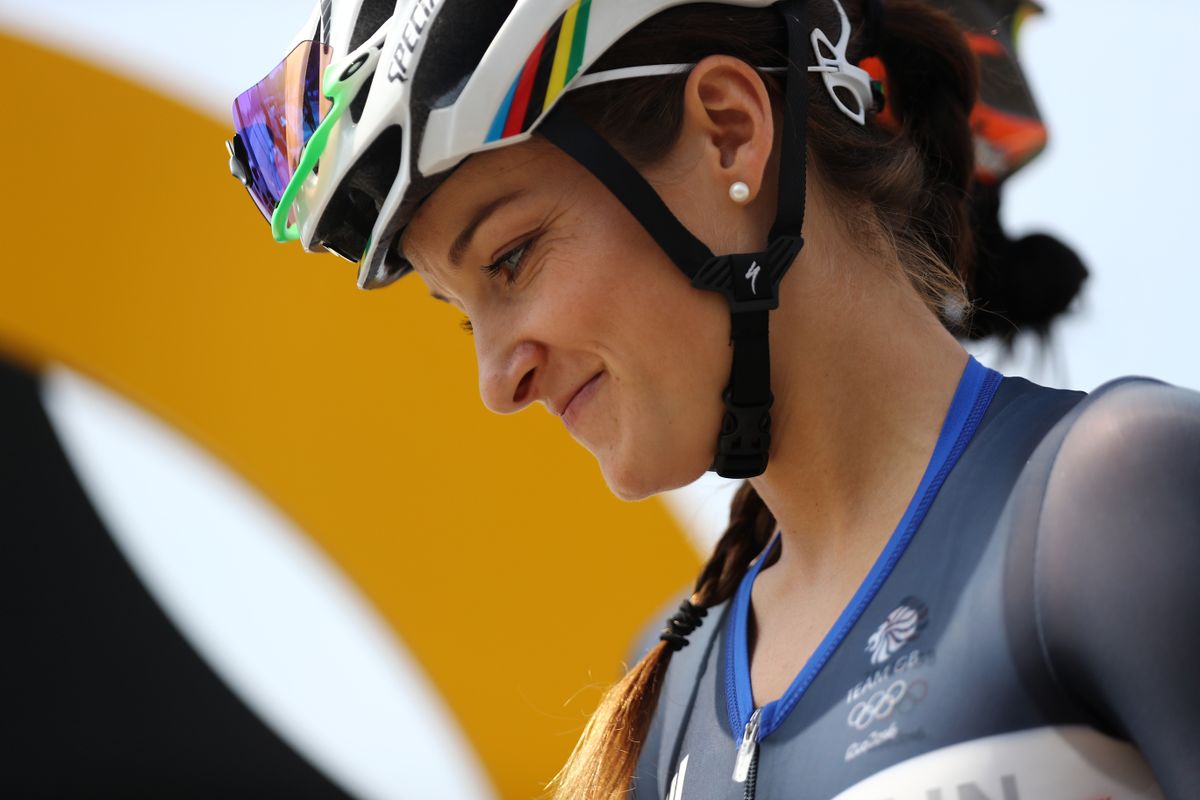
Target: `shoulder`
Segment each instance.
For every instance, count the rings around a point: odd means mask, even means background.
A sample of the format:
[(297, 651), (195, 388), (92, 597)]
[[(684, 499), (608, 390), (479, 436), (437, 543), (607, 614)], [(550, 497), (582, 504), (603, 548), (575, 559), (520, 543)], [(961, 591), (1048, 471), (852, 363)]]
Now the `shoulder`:
[(1126, 379), (1101, 386), (1048, 434), (1031, 463), (1038, 511), (1033, 519), (1036, 541), (1036, 581), (1040, 607), (1051, 617), (1057, 609), (1064, 620), (1097, 608), (1097, 594), (1114, 595), (1113, 589), (1144, 592), (1141, 601), (1122, 600), (1130, 608), (1142, 603), (1192, 602), (1198, 597), (1190, 578), (1191, 565), (1200, 563), (1200, 393), (1144, 379)]
[(1132, 448), (1133, 452), (1152, 455), (1177, 451), (1185, 442), (1174, 441), (1175, 437), (1182, 435), (1189, 438), (1200, 434), (1200, 393), (1145, 378), (1127, 378), (1105, 384), (1091, 394), (1074, 423), (1064, 447), (1070, 451), (1088, 452), (1097, 448), (1114, 455)]
[(1189, 550), (1200, 547), (1200, 393), (1145, 379), (1124, 379), (1102, 386), (1062, 420), (1045, 438), (1031, 462), (1033, 493), (1039, 499), (1036, 520), (1039, 556), (1053, 565), (1057, 556), (1068, 560), (1083, 547), (1097, 552), (1091, 560), (1098, 565), (1108, 561), (1108, 571), (1129, 570), (1146, 558), (1123, 564), (1114, 560), (1119, 553), (1151, 547)]
[(1145, 379), (1125, 379), (1101, 386), (1050, 434), (1045, 445), (1052, 451), (1044, 491), (1041, 527), (1068, 528), (1134, 525), (1139, 519), (1173, 527), (1190, 524), (1194, 531), (1200, 522), (1200, 393)]
[(1045, 524), (1047, 516), (1063, 515), (1082, 523), (1114, 502), (1149, 501), (1165, 492), (1183, 492), (1186, 498), (1197, 494), (1195, 479), (1200, 457), (1200, 393), (1144, 378), (1125, 378), (1105, 384), (1057, 417), (1038, 434), (1037, 442), (1023, 467), (1015, 502), (1024, 527)]
[[(1193, 576), (1200, 561), (1200, 393), (1142, 379), (1127, 379), (1101, 387), (1048, 434), (1033, 462), (1040, 464), (1036, 480), (1041, 492), (1034, 524), (1034, 606), (1045, 655), (1060, 686), (1101, 717), (1107, 727), (1133, 739), (1146, 750), (1168, 726), (1165, 720), (1173, 703), (1200, 698), (1186, 664), (1200, 634), (1200, 594)], [(1154, 688), (1144, 681), (1146, 665), (1157, 664), (1160, 674)]]
[(1074, 697), (1099, 720), (1100, 726), (1131, 740), (1142, 752), (1167, 796), (1187, 796), (1200, 778), (1200, 757), (1191, 745), (1193, 721), (1178, 709), (1200, 707), (1200, 684), (1194, 677), (1195, 642), (1200, 641), (1200, 592), (1194, 576), (1200, 561), (1200, 393), (1145, 380), (1128, 380), (1107, 385), (1093, 394), (1050, 440), (1053, 452), (1036, 531), (1034, 603), (1045, 658), (1063, 693)]

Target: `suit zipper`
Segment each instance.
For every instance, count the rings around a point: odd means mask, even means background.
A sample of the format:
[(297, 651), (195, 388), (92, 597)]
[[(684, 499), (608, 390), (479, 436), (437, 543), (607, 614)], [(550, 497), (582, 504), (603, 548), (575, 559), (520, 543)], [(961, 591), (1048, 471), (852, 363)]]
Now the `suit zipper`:
[(746, 725), (736, 757), (732, 779), (737, 783), (744, 783), (747, 787), (747, 798), (753, 798), (754, 782), (751, 777), (756, 777), (757, 767), (758, 738), (759, 734), (762, 708), (754, 711)]
[(750, 763), (744, 788), (743, 800), (755, 800), (756, 795), (757, 773), (759, 755), (757, 747)]

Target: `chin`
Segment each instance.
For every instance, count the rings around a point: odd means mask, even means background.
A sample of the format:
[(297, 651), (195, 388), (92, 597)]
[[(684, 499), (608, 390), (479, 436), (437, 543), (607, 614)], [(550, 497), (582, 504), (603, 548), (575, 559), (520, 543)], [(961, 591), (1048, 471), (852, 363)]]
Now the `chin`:
[[(700, 464), (685, 464), (678, 460), (665, 457), (640, 457), (623, 454), (619, 457), (612, 453), (595, 454), (608, 488), (615, 496), (624, 501), (639, 501), (660, 493), (685, 486), (702, 476), (707, 467), (707, 462)], [(690, 462), (696, 459), (685, 459)]]

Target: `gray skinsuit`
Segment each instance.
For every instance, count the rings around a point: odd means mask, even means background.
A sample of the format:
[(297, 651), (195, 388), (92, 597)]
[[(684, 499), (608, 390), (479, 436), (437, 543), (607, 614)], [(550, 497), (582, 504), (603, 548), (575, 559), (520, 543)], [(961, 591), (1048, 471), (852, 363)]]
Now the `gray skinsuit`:
[[(632, 787), (637, 798), (840, 800), (1081, 800), (1200, 796), (1200, 584), (1200, 394), (1141, 379), (1114, 381), (1089, 396), (1040, 387), (987, 370), (972, 360), (963, 376), (923, 483), (884, 552), (837, 623), (782, 698), (755, 710), (750, 690), (746, 632), (753, 567), (735, 598), (715, 609), (673, 660)], [(732, 779), (746, 731), (752, 732), (741, 761), (746, 780)], [(771, 563), (777, 538), (755, 564)]]

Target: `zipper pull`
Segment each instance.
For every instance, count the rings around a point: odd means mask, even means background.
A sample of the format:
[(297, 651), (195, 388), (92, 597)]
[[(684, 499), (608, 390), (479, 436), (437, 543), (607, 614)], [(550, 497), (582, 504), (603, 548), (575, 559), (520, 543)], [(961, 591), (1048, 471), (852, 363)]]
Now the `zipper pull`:
[(747, 724), (736, 757), (732, 779), (737, 783), (744, 783), (747, 779), (750, 767), (757, 750), (761, 713), (762, 709), (760, 708), (754, 711)]

